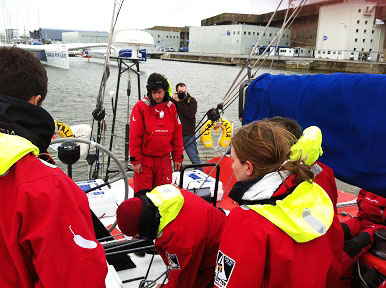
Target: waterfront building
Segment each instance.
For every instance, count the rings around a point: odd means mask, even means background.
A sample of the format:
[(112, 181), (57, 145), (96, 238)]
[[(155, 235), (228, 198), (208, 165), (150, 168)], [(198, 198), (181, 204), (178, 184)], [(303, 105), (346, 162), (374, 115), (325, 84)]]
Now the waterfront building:
[[(200, 26), (196, 27), (190, 27), (189, 52), (196, 53), (236, 54), (241, 55), (250, 53), (255, 44), (257, 39), (261, 38), (259, 46), (267, 46), (280, 30), (280, 28), (270, 27), (264, 32), (265, 27), (263, 26), (239, 24), (232, 24), (230, 25)], [(278, 46), (285, 47), (289, 47), (290, 43), (291, 31), (287, 29), (281, 36)], [(275, 47), (277, 44), (277, 37), (274, 43)]]
[(109, 34), (108, 32), (100, 31), (76, 31), (72, 32), (63, 32), (62, 35), (62, 42), (66, 44), (69, 43), (108, 43)]
[(73, 32), (76, 30), (62, 29), (61, 29), (41, 28), (38, 29), (33, 31), (30, 31), (30, 38), (37, 40), (39, 40), (45, 42), (58, 41), (62, 41), (62, 33), (65, 32)]
[(383, 57), (383, 47), (385, 39), (385, 26), (384, 21), (376, 18), (376, 3), (359, 1), (350, 1), (342, 3), (320, 7), (316, 46), (315, 51), (315, 58), (334, 59), (342, 59), (370, 61), (381, 61)]
[(143, 31), (150, 33), (152, 36), (154, 40), (154, 45), (158, 50), (169, 51), (178, 51), (180, 46), (180, 32), (168, 30), (157, 30), (152, 28), (150, 29), (146, 29)]

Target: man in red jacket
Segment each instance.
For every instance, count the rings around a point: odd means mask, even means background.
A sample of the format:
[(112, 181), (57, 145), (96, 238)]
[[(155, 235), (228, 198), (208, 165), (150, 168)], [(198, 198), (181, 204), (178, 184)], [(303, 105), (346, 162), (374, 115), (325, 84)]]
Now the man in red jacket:
[(87, 198), (77, 185), (57, 167), (38, 158), (39, 154), (46, 152), (54, 132), (54, 121), (48, 112), (40, 107), (47, 93), (47, 77), (45, 69), (38, 59), (28, 51), (17, 48), (2, 47), (0, 51), (0, 222), (0, 287), (105, 287), (105, 279), (107, 268), (103, 247), (96, 241)]
[(169, 270), (169, 279), (165, 287), (204, 288), (213, 286), (214, 269), (216, 264), (216, 257), (222, 232), (226, 219), (226, 215), (193, 193), (181, 190), (172, 185), (163, 185), (155, 188), (152, 192), (126, 200), (119, 207), (117, 211), (117, 219), (118, 225), (122, 232), (129, 236), (138, 236), (144, 239), (155, 240), (155, 247)]
[(174, 163), (174, 169), (179, 171), (183, 158), (182, 126), (178, 116), (177, 111), (175, 106), (172, 102), (168, 90), (169, 84), (166, 78), (156, 72), (149, 76), (147, 84), (147, 97), (137, 102), (133, 108), (130, 120), (130, 159), (134, 173), (134, 192), (149, 190), (157, 186), (164, 184), (170, 184), (172, 181), (172, 169), (170, 159), (170, 152)]

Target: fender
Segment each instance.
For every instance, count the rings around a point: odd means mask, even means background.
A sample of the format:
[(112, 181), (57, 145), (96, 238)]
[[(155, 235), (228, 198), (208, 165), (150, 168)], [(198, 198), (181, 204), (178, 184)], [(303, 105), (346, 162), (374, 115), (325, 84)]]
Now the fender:
[[(233, 126), (227, 119), (223, 118), (221, 118), (219, 122), (221, 129), (221, 134), (217, 144), (221, 146), (222, 147), (226, 147), (230, 145), (231, 141)], [(212, 133), (212, 127), (216, 132), (217, 135), (219, 132), (219, 128), (217, 124), (217, 122), (213, 122), (210, 120), (208, 120), (201, 129), (200, 132), (202, 133), (201, 138), (201, 140), (204, 146), (209, 148), (213, 146)]]

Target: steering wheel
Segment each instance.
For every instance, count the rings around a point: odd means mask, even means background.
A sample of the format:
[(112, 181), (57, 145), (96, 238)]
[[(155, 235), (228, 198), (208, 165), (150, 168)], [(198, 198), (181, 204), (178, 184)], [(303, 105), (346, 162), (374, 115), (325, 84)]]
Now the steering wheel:
[[(110, 151), (108, 149), (97, 143), (86, 139), (74, 138), (61, 138), (52, 141), (50, 145), (60, 143), (67, 141), (72, 141), (78, 143), (82, 143), (95, 146), (97, 148), (101, 150), (110, 156), (114, 161), (116, 163), (124, 181), (124, 190), (125, 188), (124, 200), (128, 199), (129, 190), (129, 186), (126, 172), (124, 168), (115, 155)], [(114, 229), (117, 224), (116, 220), (113, 225), (109, 228), (109, 232), (110, 232)], [(102, 186), (106, 185), (107, 184), (103, 184), (93, 188), (93, 190), (94, 190)]]

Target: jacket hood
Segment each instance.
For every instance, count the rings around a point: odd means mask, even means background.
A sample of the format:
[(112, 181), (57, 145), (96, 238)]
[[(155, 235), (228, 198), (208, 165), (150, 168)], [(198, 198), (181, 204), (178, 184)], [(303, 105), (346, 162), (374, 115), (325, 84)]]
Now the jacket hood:
[(19, 99), (3, 95), (0, 95), (0, 132), (7, 134), (16, 135), (20, 136), (28, 140), (38, 147), (41, 152), (46, 152), (55, 130), (54, 121), (50, 114), (42, 108)]
[(253, 210), (271, 222), (283, 231), (295, 241), (299, 243), (308, 242), (325, 234), (331, 226), (334, 215), (334, 209), (331, 200), (326, 192), (318, 184), (304, 181), (297, 186), (294, 191), (282, 200), (278, 200), (274, 205), (264, 204), (247, 205), (248, 208)]
[(39, 156), (39, 149), (28, 140), (19, 136), (0, 133), (0, 176), (5, 175), (10, 168), (19, 160), (27, 154), (32, 152), (35, 156)]

